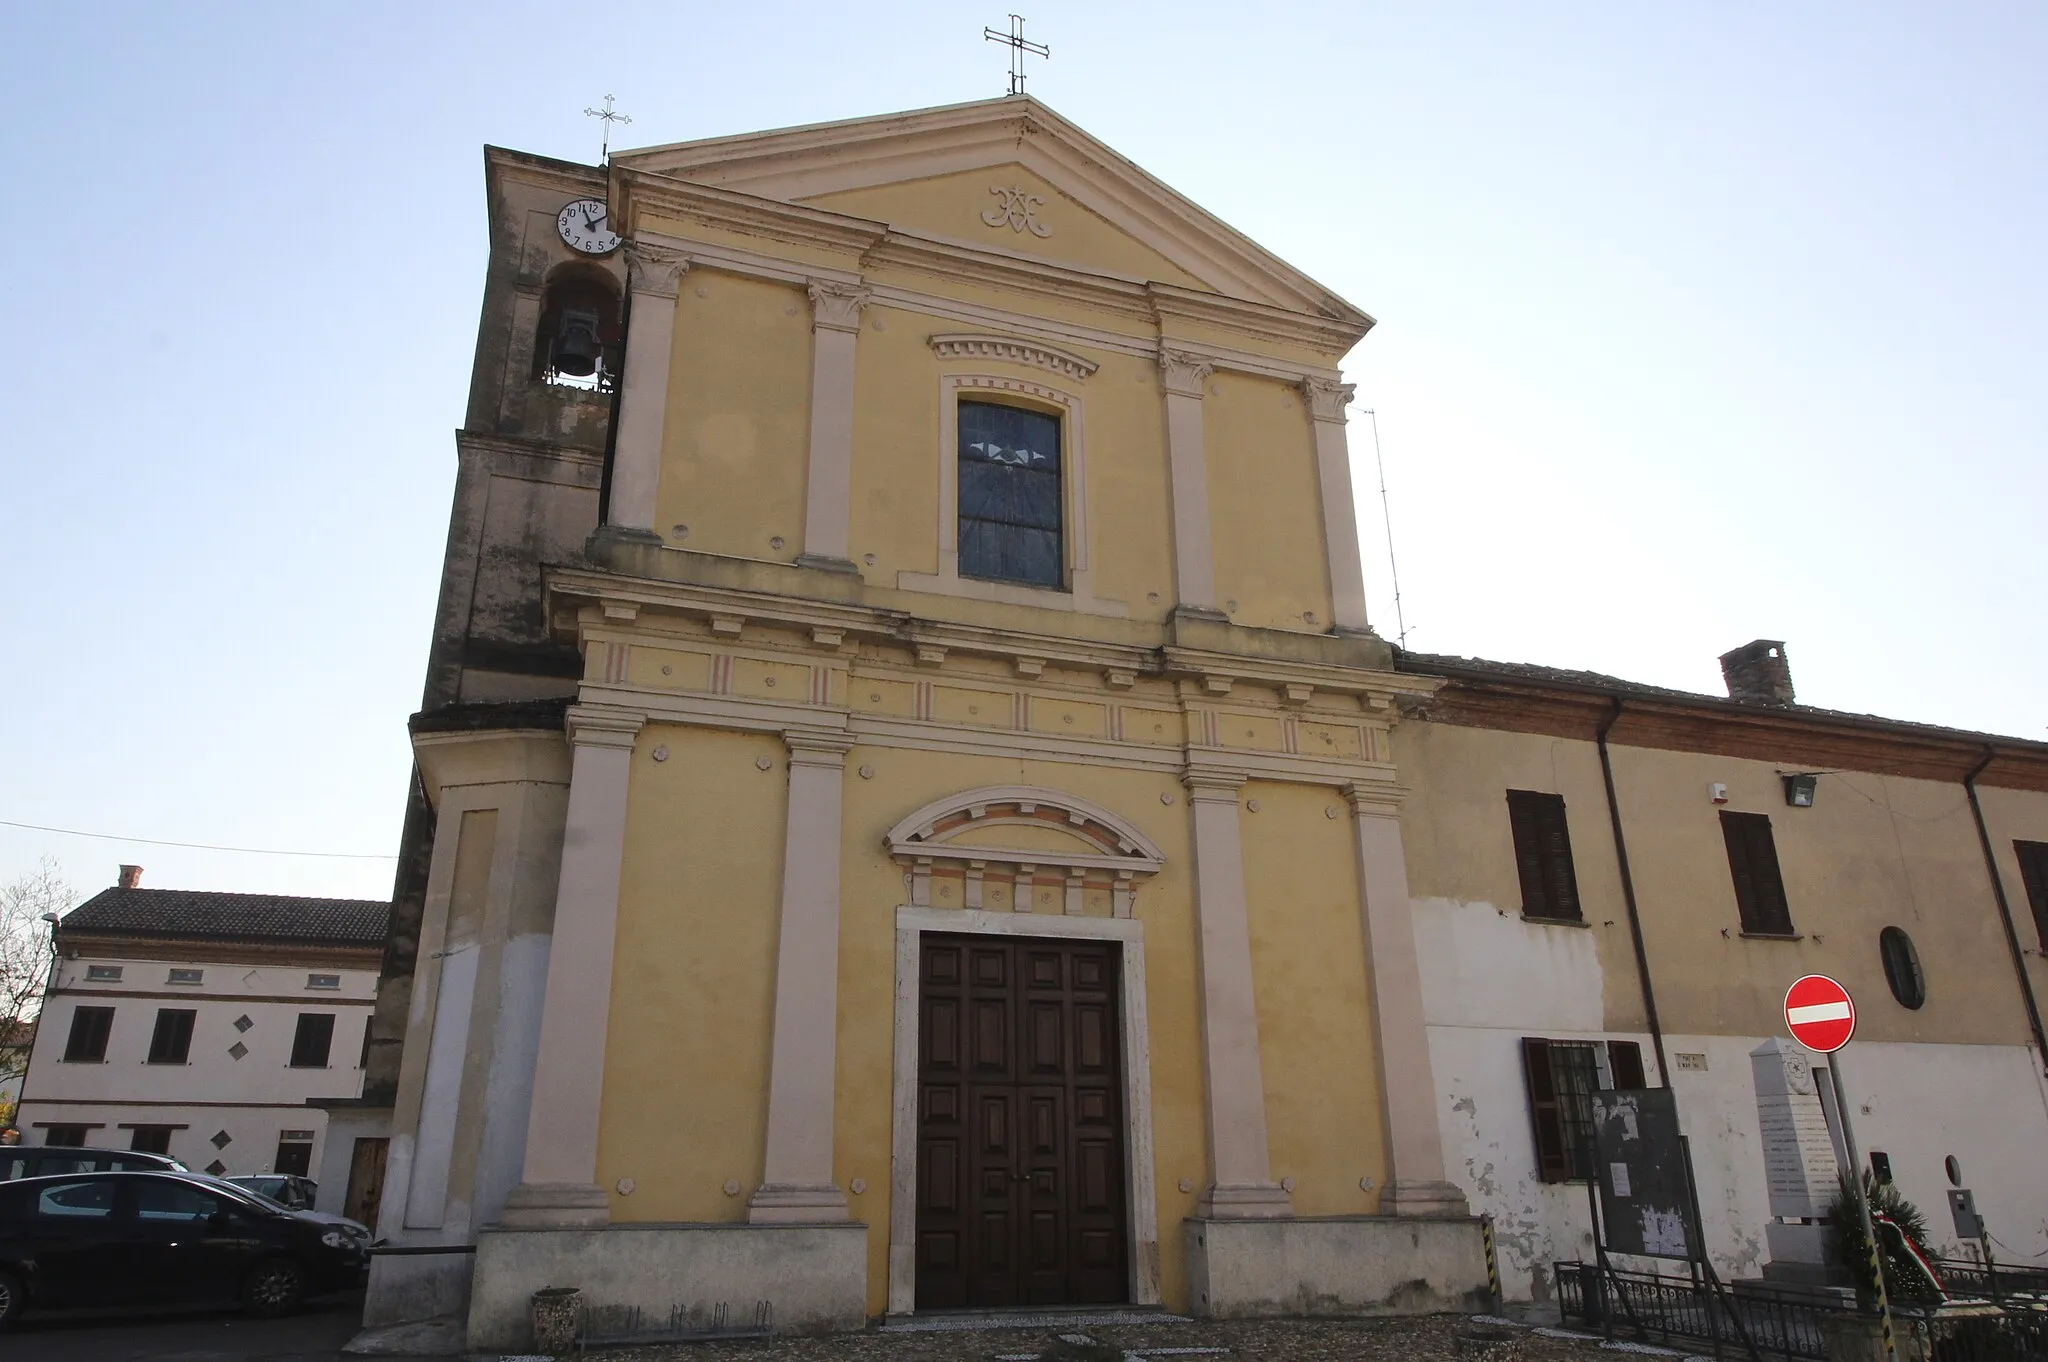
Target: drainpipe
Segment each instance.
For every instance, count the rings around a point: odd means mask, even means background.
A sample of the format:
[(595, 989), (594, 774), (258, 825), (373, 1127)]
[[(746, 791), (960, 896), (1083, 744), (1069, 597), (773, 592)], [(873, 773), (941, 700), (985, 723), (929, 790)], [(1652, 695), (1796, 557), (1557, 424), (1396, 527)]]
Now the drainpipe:
[(1657, 1063), (1660, 1086), (1669, 1087), (1669, 1073), (1660, 1021), (1657, 1009), (1608, 745), (1608, 734), (1624, 712), (1624, 699), (1618, 695), (1609, 695), (1612, 710), (1597, 731), (1596, 739), (1628, 920), (1647, 1020)]
[(2043, 1023), (2024, 962), (2024, 955), (2015, 926), (1991, 839), (1974, 783), (1996, 756), (1995, 748), (1987, 744), (1982, 758), (1964, 778), (1963, 783), (1976, 826), (2005, 936), (2020, 986), (2035, 1046), (2044, 1067), (2044, 1074), (2048, 1074), (2048, 1038), (2044, 1038)]

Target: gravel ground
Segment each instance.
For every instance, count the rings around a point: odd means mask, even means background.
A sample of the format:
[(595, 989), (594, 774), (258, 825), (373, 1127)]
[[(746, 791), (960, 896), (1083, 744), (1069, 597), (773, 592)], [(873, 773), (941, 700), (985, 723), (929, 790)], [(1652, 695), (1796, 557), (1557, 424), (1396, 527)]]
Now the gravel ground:
[[(1500, 1332), (1460, 1314), (1361, 1320), (1211, 1322), (1085, 1325), (1075, 1329), (1020, 1329), (905, 1332), (870, 1330), (861, 1334), (616, 1349), (591, 1354), (608, 1362), (898, 1362), (991, 1362), (998, 1358), (1037, 1357), (1055, 1347), (1058, 1334), (1076, 1332), (1152, 1362), (1383, 1362), (1490, 1361), (1552, 1362), (1597, 1357), (1597, 1342), (1549, 1338), (1528, 1329), (1512, 1329), (1512, 1348), (1504, 1351), (1473, 1347), (1467, 1336)], [(1164, 1350), (1227, 1349), (1227, 1353), (1181, 1353)]]

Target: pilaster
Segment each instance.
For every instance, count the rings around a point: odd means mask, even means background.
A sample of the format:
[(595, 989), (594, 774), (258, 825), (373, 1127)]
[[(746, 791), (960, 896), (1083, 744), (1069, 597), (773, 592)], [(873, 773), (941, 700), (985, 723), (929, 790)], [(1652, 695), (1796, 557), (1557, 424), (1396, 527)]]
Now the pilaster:
[(1417, 1217), (1470, 1215), (1464, 1192), (1446, 1178), (1423, 1001), (1421, 977), (1398, 815), (1405, 788), (1381, 783), (1351, 783), (1344, 788), (1353, 816), (1362, 920), (1373, 1009), (1390, 1172), (1381, 1199), (1381, 1214)]
[(1158, 355), (1165, 396), (1177, 603), (1180, 607), (1215, 613), (1217, 605), (1206, 481), (1202, 399), (1214, 366), (1204, 358), (1165, 348)]
[(608, 1199), (596, 1182), (597, 1145), (629, 779), (634, 746), (644, 715), (577, 705), (567, 712), (567, 727), (573, 749), (569, 796), (521, 1182), (507, 1197), (501, 1223), (512, 1226), (604, 1225), (609, 1220)]
[(855, 365), (861, 312), (871, 296), (865, 288), (834, 282), (811, 282), (808, 292), (813, 306), (813, 361), (810, 396), (810, 426), (803, 550), (797, 560), (801, 565), (854, 572), (848, 547)]
[(1240, 772), (1190, 768), (1184, 777), (1192, 818), (1202, 1004), (1201, 1014), (1207, 1120), (1213, 1177), (1198, 1201), (1196, 1216), (1223, 1219), (1276, 1218), (1293, 1214), (1288, 1195), (1271, 1177), (1239, 820), (1238, 793), (1247, 778)]
[(845, 1193), (833, 1182), (834, 1093), (836, 1064), (840, 843), (844, 757), (853, 739), (835, 731), (788, 730), (789, 779), (763, 1184), (749, 1197), (748, 1219), (754, 1223), (828, 1222), (848, 1219)]
[(1315, 378), (1304, 378), (1301, 388), (1312, 419), (1317, 462), (1327, 561), (1332, 597), (1332, 621), (1339, 632), (1368, 630), (1364, 585), (1348, 451), (1345, 408), (1352, 399), (1356, 386)]
[(652, 535), (678, 290), (689, 261), (679, 250), (630, 242), (626, 245), (630, 303), (624, 375), (613, 447), (613, 459), (606, 524)]

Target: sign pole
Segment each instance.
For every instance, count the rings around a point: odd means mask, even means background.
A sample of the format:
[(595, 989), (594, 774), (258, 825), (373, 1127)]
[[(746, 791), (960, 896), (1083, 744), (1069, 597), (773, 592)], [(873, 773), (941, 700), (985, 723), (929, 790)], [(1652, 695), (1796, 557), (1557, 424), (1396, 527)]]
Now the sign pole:
[(1838, 1049), (1829, 1055), (1829, 1075), (1842, 1128), (1843, 1141), (1850, 1163), (1850, 1179), (1869, 1255), (1869, 1264), (1875, 1278), (1883, 1344), (1887, 1356), (1896, 1362), (1897, 1357), (1892, 1314), (1881, 1262), (1881, 1251), (1864, 1186), (1860, 1154), (1856, 1142), (1840, 1069), (1842, 1051)]

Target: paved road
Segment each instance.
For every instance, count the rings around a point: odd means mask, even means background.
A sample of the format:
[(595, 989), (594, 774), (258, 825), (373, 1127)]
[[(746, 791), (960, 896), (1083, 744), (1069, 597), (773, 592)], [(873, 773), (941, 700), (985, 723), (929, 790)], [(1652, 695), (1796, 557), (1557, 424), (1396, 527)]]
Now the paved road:
[(14, 1362), (341, 1362), (341, 1347), (358, 1331), (361, 1303), (360, 1294), (322, 1302), (281, 1320), (256, 1320), (230, 1311), (143, 1316), (27, 1316), (0, 1343), (0, 1357)]

